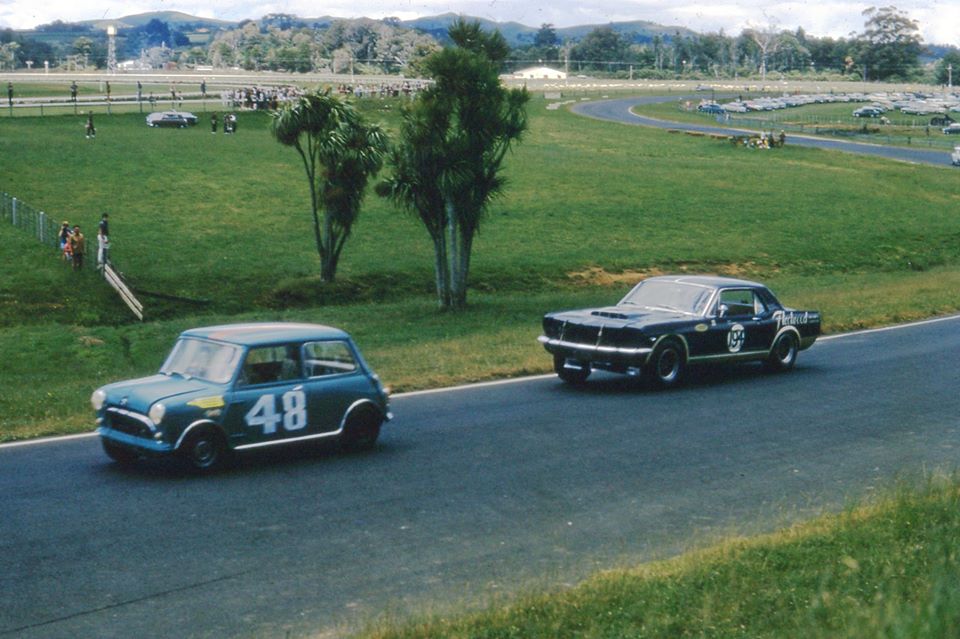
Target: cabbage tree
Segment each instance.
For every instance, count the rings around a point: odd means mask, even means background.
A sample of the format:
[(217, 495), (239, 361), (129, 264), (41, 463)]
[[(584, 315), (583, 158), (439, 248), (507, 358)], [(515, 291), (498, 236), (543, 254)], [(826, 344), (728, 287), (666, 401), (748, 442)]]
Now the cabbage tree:
[(366, 123), (358, 112), (349, 104), (325, 90), (305, 95), (282, 106), (272, 113), (270, 131), (280, 143), (295, 148), (301, 157), (309, 185), (314, 234), (321, 265), (321, 281), (334, 281), (340, 254), (359, 213), (369, 180), (381, 169), (388, 144), (386, 134), (379, 126)]

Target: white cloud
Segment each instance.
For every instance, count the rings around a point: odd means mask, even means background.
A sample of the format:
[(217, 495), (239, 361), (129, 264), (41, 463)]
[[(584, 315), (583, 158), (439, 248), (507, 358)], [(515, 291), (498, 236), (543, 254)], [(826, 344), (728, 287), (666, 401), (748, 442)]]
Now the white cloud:
[[(856, 0), (719, 0), (715, 2), (696, 0), (671, 4), (656, 0), (621, 0), (615, 4), (602, 0), (557, 0), (531, 3), (514, 0), (397, 0), (391, 3), (368, 0), (333, 0), (322, 3), (311, 0), (120, 0), (77, 1), (57, 0), (1, 0), (0, 5), (0, 27), (26, 29), (56, 20), (71, 21), (120, 17), (150, 11), (174, 10), (203, 17), (231, 20), (256, 19), (268, 13), (287, 13), (305, 17), (335, 16), (379, 18), (393, 16), (405, 19), (451, 12), (502, 21), (513, 21), (534, 27), (547, 23), (560, 27), (634, 20), (645, 20), (673, 27), (685, 26), (698, 31), (736, 34), (749, 24), (762, 25), (774, 23), (785, 29), (801, 27), (812, 36), (845, 37), (864, 28), (864, 8), (885, 3)], [(899, 0), (895, 5), (918, 22), (925, 42), (960, 46), (960, 7), (957, 0)]]

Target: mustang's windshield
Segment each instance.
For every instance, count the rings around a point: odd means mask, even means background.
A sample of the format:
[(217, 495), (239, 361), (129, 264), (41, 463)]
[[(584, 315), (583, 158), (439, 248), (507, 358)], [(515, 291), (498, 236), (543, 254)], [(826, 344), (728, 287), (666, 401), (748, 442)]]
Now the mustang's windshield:
[(161, 374), (171, 375), (176, 374), (188, 377), (193, 377), (216, 383), (226, 383), (231, 379), (240, 360), (241, 348), (234, 345), (213, 342), (192, 338), (180, 338), (160, 370)]
[(701, 316), (705, 313), (713, 292), (711, 288), (694, 284), (671, 281), (648, 280), (643, 282), (633, 290), (621, 301), (620, 305), (636, 306), (656, 310), (674, 311)]

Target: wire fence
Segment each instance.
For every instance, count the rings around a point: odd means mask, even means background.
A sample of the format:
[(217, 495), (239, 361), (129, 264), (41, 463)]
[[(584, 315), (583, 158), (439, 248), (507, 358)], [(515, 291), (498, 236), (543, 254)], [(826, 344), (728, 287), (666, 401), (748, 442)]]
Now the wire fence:
[(10, 224), (28, 233), (40, 242), (58, 249), (58, 234), (59, 226), (56, 220), (44, 212), (29, 205), (6, 193), (2, 193), (0, 197), (0, 220)]
[[(60, 225), (54, 217), (4, 192), (0, 196), (0, 222), (11, 224), (34, 237), (38, 242), (59, 250), (59, 235)], [(144, 308), (121, 276), (107, 260), (104, 264), (97, 264), (97, 271), (116, 292), (139, 320), (143, 320)]]

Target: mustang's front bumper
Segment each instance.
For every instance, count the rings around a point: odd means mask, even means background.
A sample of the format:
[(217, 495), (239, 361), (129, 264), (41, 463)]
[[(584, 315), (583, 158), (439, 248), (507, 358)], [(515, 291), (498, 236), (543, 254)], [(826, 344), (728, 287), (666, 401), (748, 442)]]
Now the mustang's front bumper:
[(602, 359), (611, 357), (627, 359), (632, 361), (648, 359), (653, 350), (649, 347), (623, 347), (585, 344), (566, 341), (541, 335), (537, 339), (552, 354), (590, 359), (594, 356), (603, 356), (597, 359)]

